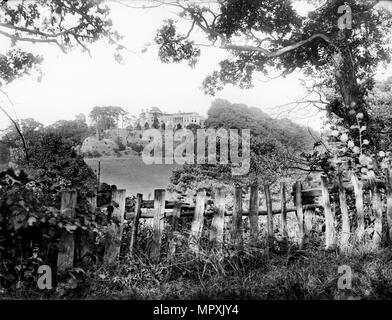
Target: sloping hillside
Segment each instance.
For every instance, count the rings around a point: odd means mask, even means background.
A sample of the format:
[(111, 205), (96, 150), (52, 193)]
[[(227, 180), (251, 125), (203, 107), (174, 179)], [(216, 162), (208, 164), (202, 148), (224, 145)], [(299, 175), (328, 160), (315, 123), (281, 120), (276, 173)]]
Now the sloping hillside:
[(315, 132), (309, 133), (308, 129), (293, 122), (288, 119), (276, 119), (272, 118), (258, 108), (254, 107), (249, 107), (244, 104), (235, 104), (223, 99), (216, 99), (212, 104), (208, 112), (208, 118), (206, 121), (206, 126), (217, 128), (222, 127), (234, 129), (250, 129), (253, 136), (259, 136), (270, 137), (277, 140), (282, 146), (291, 148), (298, 151), (305, 151), (312, 147), (315, 142), (313, 136), (319, 135)]

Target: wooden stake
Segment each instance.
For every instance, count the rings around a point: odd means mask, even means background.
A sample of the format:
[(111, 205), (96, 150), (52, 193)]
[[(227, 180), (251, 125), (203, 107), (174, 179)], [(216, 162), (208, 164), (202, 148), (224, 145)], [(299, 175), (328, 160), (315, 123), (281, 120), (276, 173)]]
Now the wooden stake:
[[(57, 263), (57, 269), (61, 272), (73, 267), (75, 251), (75, 243), (74, 234), (71, 234), (65, 230), (63, 230), (60, 239), (58, 256)], [(76, 191), (61, 191), (61, 215), (71, 218), (75, 216), (75, 210), (77, 202), (77, 195)]]
[(365, 233), (364, 212), (363, 190), (363, 188), (362, 184), (355, 173), (351, 173), (351, 179), (354, 189), (355, 198), (355, 202), (357, 214), (357, 223), (356, 236), (357, 240), (362, 241)]
[(302, 202), (302, 186), (300, 181), (297, 181), (295, 186), (296, 196), (296, 213), (298, 224), (298, 240), (297, 238), (299, 249), (301, 250), (303, 249), (305, 240), (305, 225), (303, 209)]
[(139, 221), (141, 214), (141, 207), (143, 199), (143, 194), (138, 193), (136, 198), (135, 209), (135, 214), (132, 227), (130, 245), (130, 255), (133, 256), (136, 250)]
[(331, 249), (335, 249), (336, 245), (336, 238), (335, 221), (335, 217), (333, 213), (331, 208), (330, 197), (328, 187), (328, 181), (326, 176), (321, 176), (321, 180), (322, 198), (324, 210), (325, 222), (325, 235), (326, 243), (325, 245), (327, 250)]
[(108, 229), (107, 237), (105, 246), (104, 261), (105, 264), (111, 264), (115, 262), (120, 256), (120, 252), (122, 237), (123, 226), (125, 209), (125, 198), (126, 190), (114, 190), (112, 193), (112, 201), (114, 209), (112, 214), (112, 218)]
[(272, 200), (269, 185), (264, 185), (264, 188), (266, 200), (267, 218), (267, 229), (268, 239), (270, 243), (274, 238), (273, 218), (272, 205)]
[(305, 237), (304, 242), (305, 244), (309, 242), (311, 234), (311, 232), (313, 228), (313, 222), (315, 214), (314, 210), (312, 209), (305, 209), (304, 212), (304, 229)]
[(388, 242), (391, 243), (392, 241), (392, 169), (388, 167), (385, 171), (386, 179), (386, 186), (387, 206), (387, 212), (388, 238)]
[(158, 262), (160, 259), (160, 255), (161, 243), (164, 226), (165, 199), (165, 189), (158, 189), (154, 191), (154, 210), (153, 233), (153, 241), (150, 254), (150, 257), (153, 262)]
[(250, 234), (250, 238), (252, 242), (256, 241), (258, 237), (258, 226), (259, 222), (258, 215), (259, 204), (258, 191), (259, 189), (257, 184), (253, 184), (250, 188), (250, 195), (249, 214)]
[[(79, 253), (79, 258), (82, 263), (86, 265), (90, 263), (91, 261), (91, 257), (93, 250), (93, 244), (95, 241), (95, 233), (91, 232), (87, 230), (83, 230), (79, 233), (79, 237), (75, 237), (76, 243), (75, 251), (78, 255)], [(97, 207), (97, 196), (95, 195), (96, 196), (86, 198), (89, 204), (92, 212), (91, 215), (94, 213)]]
[(223, 243), (224, 237), (224, 228), (225, 206), (225, 193), (223, 188), (217, 188), (215, 191), (215, 201), (214, 199), (215, 206), (217, 210), (214, 214), (211, 225), (210, 236), (210, 241), (213, 242), (217, 243), (218, 245)]
[(234, 202), (234, 206), (232, 216), (231, 240), (233, 244), (241, 246), (242, 242), (242, 187), (237, 185), (236, 187), (235, 185)]
[(382, 223), (382, 218), (383, 210), (381, 200), (381, 196), (377, 185), (375, 176), (374, 172), (368, 172), (367, 174), (369, 182), (371, 188), (372, 204), (372, 211), (375, 218), (374, 224), (373, 245), (374, 249), (378, 249), (380, 247), (382, 239), (382, 230), (383, 232)]
[(338, 173), (338, 183), (339, 197), (340, 209), (342, 216), (342, 233), (340, 241), (340, 244), (343, 250), (346, 251), (348, 247), (349, 243), (350, 233), (350, 224), (349, 215), (346, 198), (346, 193), (344, 188), (343, 181), (342, 173)]
[(176, 240), (173, 236), (174, 232), (178, 230), (178, 225), (181, 215), (181, 203), (176, 203), (174, 206), (173, 210), (172, 219), (172, 223), (171, 234), (169, 243), (168, 256), (169, 261), (173, 261), (175, 256), (176, 250)]
[(191, 227), (190, 242), (190, 250), (198, 255), (199, 251), (199, 243), (202, 233), (204, 222), (204, 216), (206, 201), (206, 190), (202, 190), (197, 193), (196, 200), (195, 211)]
[(286, 197), (286, 186), (284, 182), (281, 182), (280, 185), (281, 206), (281, 214), (283, 234), (283, 237), (286, 247), (288, 243), (288, 237), (287, 220), (287, 216)]

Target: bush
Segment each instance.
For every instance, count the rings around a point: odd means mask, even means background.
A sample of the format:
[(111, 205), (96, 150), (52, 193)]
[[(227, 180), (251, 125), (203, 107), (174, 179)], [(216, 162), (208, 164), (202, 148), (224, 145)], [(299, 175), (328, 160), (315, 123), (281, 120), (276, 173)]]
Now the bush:
[(145, 147), (141, 144), (134, 142), (130, 143), (127, 145), (134, 151), (138, 154), (140, 155), (142, 152), (144, 148)]
[[(27, 176), (23, 171), (18, 175), (11, 168), (0, 174), (0, 288), (11, 288), (17, 283), (21, 283), (25, 286), (36, 286), (37, 269), (41, 265), (49, 265), (55, 271), (57, 261), (58, 243), (61, 236), (64, 232), (77, 234), (81, 232), (92, 232), (98, 227), (91, 217), (85, 196), (79, 192), (78, 205), (75, 216), (71, 218), (61, 214), (59, 209), (59, 192), (67, 185), (66, 181), (48, 172), (36, 171), (34, 176)], [(13, 176), (18, 183), (9, 180), (9, 176)]]

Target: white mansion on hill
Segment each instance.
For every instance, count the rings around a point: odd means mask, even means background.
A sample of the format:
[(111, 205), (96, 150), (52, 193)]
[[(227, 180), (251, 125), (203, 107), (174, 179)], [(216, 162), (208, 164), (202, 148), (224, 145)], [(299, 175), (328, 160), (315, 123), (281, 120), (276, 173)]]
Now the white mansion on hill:
[(205, 118), (201, 116), (195, 112), (185, 113), (181, 112), (170, 114), (166, 113), (162, 113), (160, 109), (156, 107), (151, 108), (146, 110), (142, 110), (142, 112), (137, 120), (136, 125), (140, 125), (141, 129), (151, 128), (154, 122), (155, 117), (158, 121), (160, 128), (173, 128), (177, 127), (186, 128), (189, 124), (194, 124), (198, 125), (203, 128), (204, 124)]

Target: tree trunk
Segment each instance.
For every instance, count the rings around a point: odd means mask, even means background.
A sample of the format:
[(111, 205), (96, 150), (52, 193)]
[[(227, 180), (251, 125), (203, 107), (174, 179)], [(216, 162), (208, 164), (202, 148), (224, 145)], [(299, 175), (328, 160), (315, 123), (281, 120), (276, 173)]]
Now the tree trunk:
[[(338, 109), (332, 110), (334, 113), (345, 120), (347, 127), (357, 124), (356, 114), (361, 113), (365, 116), (363, 119), (366, 123), (369, 117), (363, 95), (359, 87), (357, 79), (356, 70), (352, 57), (351, 47), (350, 49), (348, 45), (346, 45), (332, 57), (335, 64), (335, 78), (340, 90), (340, 92), (344, 106), (343, 109)], [(354, 110), (355, 114), (350, 114), (348, 110)], [(342, 42), (345, 41), (343, 33), (342, 34)]]

